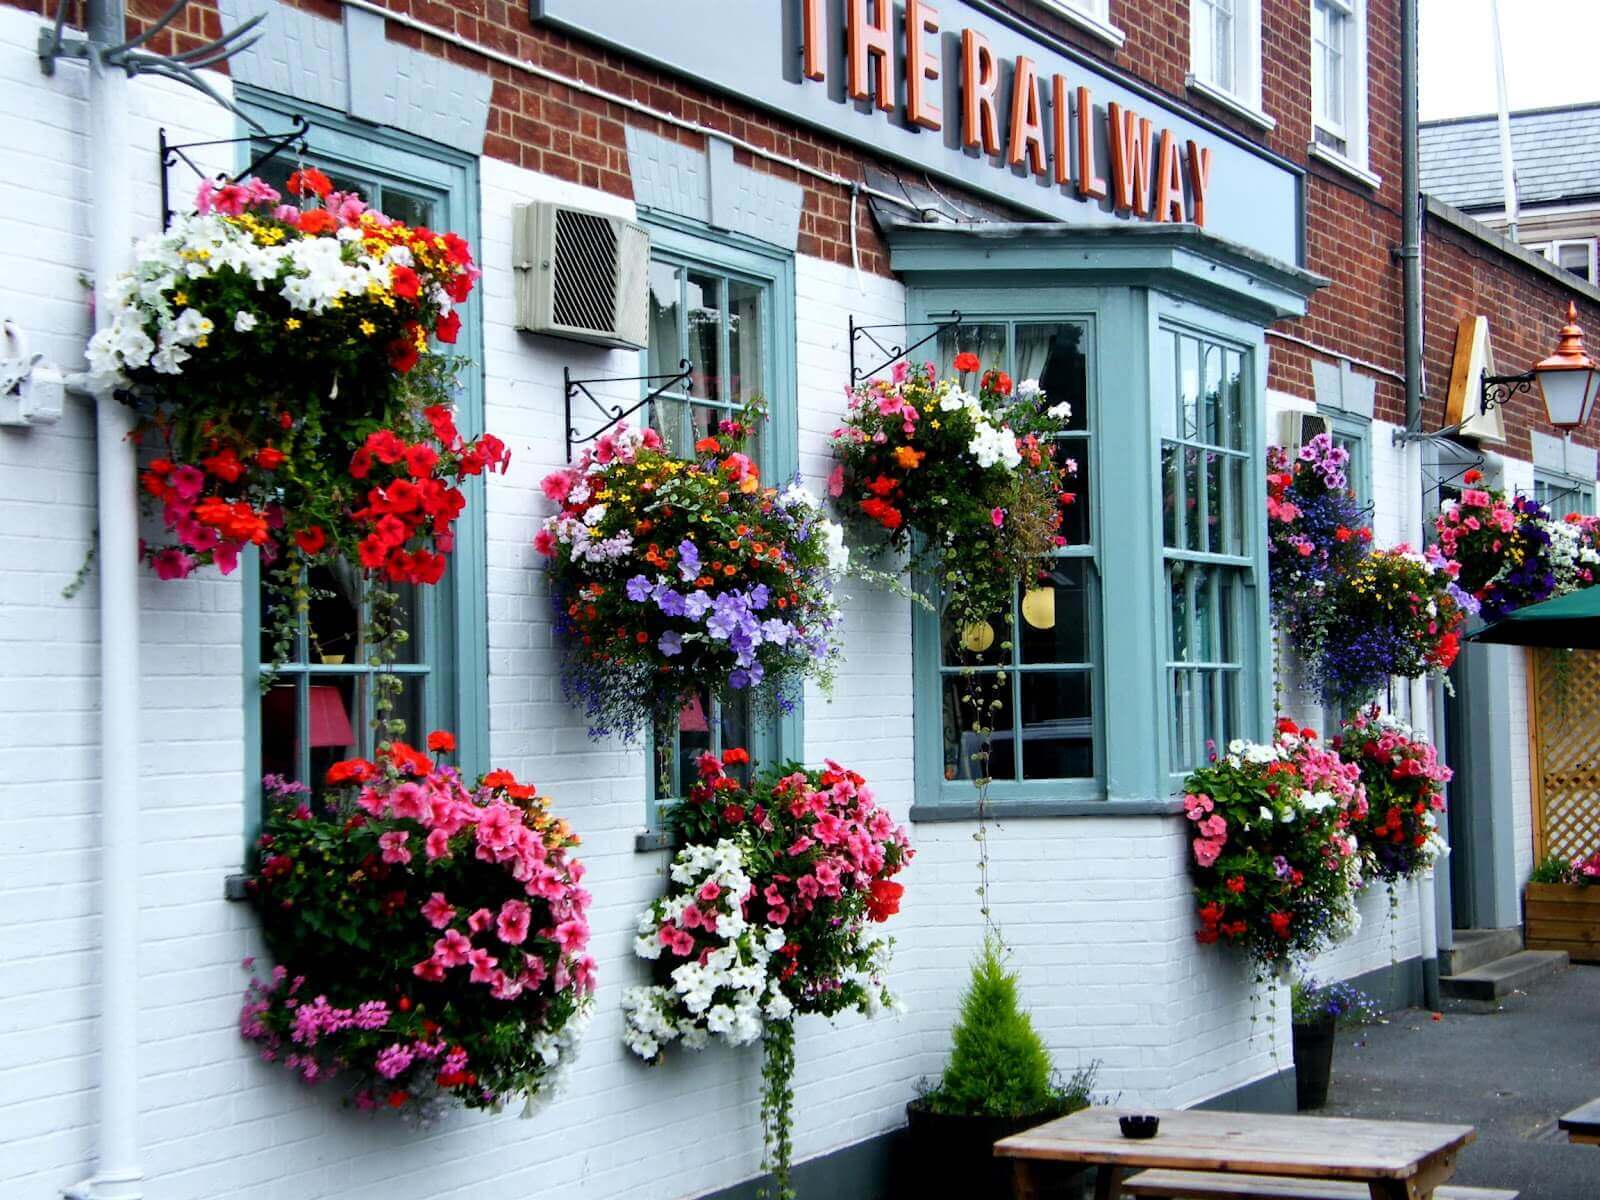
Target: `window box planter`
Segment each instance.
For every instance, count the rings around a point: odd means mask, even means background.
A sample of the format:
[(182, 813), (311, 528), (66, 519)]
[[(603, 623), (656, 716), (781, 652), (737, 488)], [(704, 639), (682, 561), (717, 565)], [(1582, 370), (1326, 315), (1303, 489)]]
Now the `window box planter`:
[(1574, 962), (1600, 962), (1600, 887), (1589, 887), (1573, 884), (1552, 884), (1528, 883), (1525, 894), (1525, 945), (1530, 950), (1565, 950)]

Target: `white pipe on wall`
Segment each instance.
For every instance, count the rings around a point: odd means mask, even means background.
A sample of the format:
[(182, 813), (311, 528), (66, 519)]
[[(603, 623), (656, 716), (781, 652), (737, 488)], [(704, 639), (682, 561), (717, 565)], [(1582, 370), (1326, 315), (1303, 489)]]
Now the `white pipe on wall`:
[[(139, 1200), (143, 1195), (138, 1139), (138, 1008), (140, 997), (138, 958), (139, 764), (138, 499), (136, 449), (130, 439), (134, 415), (109, 389), (96, 393), (100, 673), (101, 858), (98, 1143), (94, 1174), (72, 1194), (99, 1200)], [(109, 323), (112, 284), (128, 266), (131, 239), (127, 194), (130, 86), (125, 71), (101, 61), (95, 52), (124, 39), (122, 0), (90, 0), (88, 16), (89, 55), (89, 218), (97, 329)]]

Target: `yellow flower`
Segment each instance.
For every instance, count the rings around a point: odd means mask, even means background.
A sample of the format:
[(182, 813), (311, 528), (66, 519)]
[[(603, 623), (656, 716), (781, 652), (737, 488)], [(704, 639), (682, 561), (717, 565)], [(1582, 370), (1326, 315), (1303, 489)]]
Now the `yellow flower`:
[(173, 293), (173, 302), (177, 305), (183, 306), (188, 304), (188, 300), (187, 293), (181, 290)]
[(374, 323), (369, 320), (362, 320), (359, 325), (360, 330), (364, 335), (369, 336), (373, 335), (376, 331), (376, 327)]
[(208, 338), (204, 336), (200, 336), (195, 343), (196, 347), (202, 349), (206, 347), (208, 343)]
[(292, 317), (285, 320), (285, 328), (290, 331), (297, 330), (301, 325), (301, 320)]

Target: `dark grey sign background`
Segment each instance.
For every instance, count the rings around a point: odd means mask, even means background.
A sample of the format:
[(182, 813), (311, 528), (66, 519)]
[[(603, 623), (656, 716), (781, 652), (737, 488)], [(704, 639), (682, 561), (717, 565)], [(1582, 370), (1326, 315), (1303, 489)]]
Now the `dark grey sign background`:
[[(1212, 151), (1206, 229), (1287, 263), (1301, 263), (1301, 211), (1298, 173), (1274, 158), (1190, 119), (1181, 109), (1135, 91), (1074, 58), (975, 7), (947, 2), (941, 8), (939, 93), (944, 126), (936, 132), (908, 126), (904, 118), (903, 6), (895, 5), (897, 108), (892, 114), (846, 98), (844, 0), (826, 0), (827, 79), (820, 83), (801, 75), (800, 0), (531, 0), (533, 19), (603, 43), (910, 165), (1037, 214), (1065, 222), (1102, 222), (1116, 217), (1107, 203), (1082, 201), (1071, 184), (1064, 186), (960, 146), (960, 32), (965, 26), (987, 37), (1003, 74), (997, 100), (1002, 146), (1008, 130), (1012, 68), (1019, 53), (1028, 55), (1037, 66), (1045, 116), (1046, 144), (1054, 156), (1050, 76), (1062, 73), (1072, 94), (1080, 84), (1093, 90), (1099, 174), (1109, 176), (1104, 106), (1112, 100), (1151, 119), (1155, 137), (1166, 127), (1182, 145), (1190, 138)], [(1072, 175), (1076, 176), (1076, 127), (1068, 120)]]

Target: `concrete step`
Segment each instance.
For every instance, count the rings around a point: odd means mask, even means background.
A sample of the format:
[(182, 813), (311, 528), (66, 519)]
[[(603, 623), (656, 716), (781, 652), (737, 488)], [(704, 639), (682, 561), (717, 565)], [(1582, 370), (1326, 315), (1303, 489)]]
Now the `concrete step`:
[(1534, 951), (1522, 950), (1459, 974), (1442, 977), (1440, 983), (1443, 994), (1450, 997), (1480, 1001), (1493, 1001), (1566, 968), (1569, 964), (1569, 955), (1563, 951)]
[(1503, 929), (1457, 930), (1453, 932), (1453, 947), (1442, 956), (1445, 960), (1440, 964), (1444, 974), (1455, 976), (1516, 953), (1524, 948), (1521, 927)]

